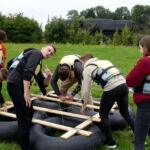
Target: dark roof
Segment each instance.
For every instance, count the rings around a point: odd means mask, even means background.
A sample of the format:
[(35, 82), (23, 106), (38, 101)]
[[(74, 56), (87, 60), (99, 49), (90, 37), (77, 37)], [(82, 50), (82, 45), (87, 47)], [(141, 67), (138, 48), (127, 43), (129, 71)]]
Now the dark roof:
[(122, 30), (126, 25), (130, 28), (134, 27), (133, 26), (133, 21), (131, 20), (120, 20), (104, 19), (88, 19), (84, 21), (83, 26), (83, 27), (87, 27), (91, 25), (93, 26), (93, 25), (102, 30)]

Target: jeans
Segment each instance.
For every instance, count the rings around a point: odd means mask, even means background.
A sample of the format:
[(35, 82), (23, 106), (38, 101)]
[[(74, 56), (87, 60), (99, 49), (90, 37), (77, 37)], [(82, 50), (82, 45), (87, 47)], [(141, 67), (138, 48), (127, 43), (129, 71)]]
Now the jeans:
[(138, 104), (137, 105), (137, 110), (135, 122), (135, 138), (134, 136), (135, 140), (135, 150), (145, 150), (145, 143), (146, 137), (148, 133), (150, 126), (150, 100), (149, 102), (145, 102)]
[(126, 84), (121, 84), (121, 85), (109, 91), (104, 91), (102, 95), (100, 109), (99, 111), (101, 119), (101, 126), (104, 131), (106, 138), (107, 143), (111, 143), (113, 140), (111, 128), (108, 116), (111, 109), (115, 102), (117, 102), (119, 110), (121, 114), (128, 123), (134, 132), (134, 121), (131, 117), (128, 110), (128, 88)]

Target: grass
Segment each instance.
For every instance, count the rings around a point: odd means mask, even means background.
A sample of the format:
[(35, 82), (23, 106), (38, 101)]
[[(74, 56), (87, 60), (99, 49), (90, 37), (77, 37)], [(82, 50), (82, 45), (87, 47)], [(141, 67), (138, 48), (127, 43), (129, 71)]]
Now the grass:
[[(104, 45), (98, 46), (100, 45), (74, 45), (68, 44), (64, 45), (60, 44), (57, 44), (56, 47), (57, 47), (57, 51), (56, 55), (52, 58), (48, 60), (44, 60), (43, 63), (43, 67), (46, 63), (53, 72), (55, 68), (62, 56), (70, 54), (78, 54), (83, 55), (87, 53), (91, 53), (96, 57), (100, 59), (105, 59), (109, 60), (120, 69), (122, 73), (126, 76), (131, 69), (133, 67), (137, 60), (140, 56), (140, 54), (137, 47), (114, 46), (108, 45), (109, 46)], [(125, 130), (115, 132), (114, 131), (113, 136), (119, 145), (119, 146), (118, 150), (131, 150), (133, 149), (133, 145), (131, 143), (133, 136), (132, 132), (128, 129), (123, 129)], [(39, 49), (43, 46), (45, 45), (41, 44), (20, 44), (8, 43), (10, 44), (6, 44), (7, 50), (7, 61), (16, 56), (24, 49), (26, 48), (33, 47)], [(17, 143), (9, 142), (2, 142), (1, 140), (0, 145), (0, 150), (20, 150), (20, 147), (15, 144)], [(102, 90), (100, 90), (99, 86), (95, 84), (92, 88), (92, 93), (94, 97), (100, 97)], [(3, 89), (2, 91), (5, 98), (7, 101), (9, 98), (6, 88), (6, 83), (3, 84)], [(129, 102), (136, 110), (136, 107), (132, 99), (132, 95), (129, 95)], [(38, 87), (33, 86), (30, 90), (34, 93), (38, 93), (39, 91)], [(107, 150), (106, 146), (101, 148), (101, 150)], [(148, 139), (148, 146), (150, 142)], [(49, 87), (50, 91), (51, 87)]]

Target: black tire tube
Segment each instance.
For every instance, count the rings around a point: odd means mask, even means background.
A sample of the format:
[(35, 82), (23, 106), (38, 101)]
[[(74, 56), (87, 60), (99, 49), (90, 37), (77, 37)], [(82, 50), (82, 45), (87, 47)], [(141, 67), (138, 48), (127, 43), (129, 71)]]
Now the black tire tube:
[[(128, 125), (128, 123), (126, 121), (121, 115), (118, 109), (115, 109), (117, 110), (109, 114), (109, 118), (112, 130), (119, 130), (127, 127)], [(80, 107), (68, 107), (67, 111), (69, 112), (76, 113), (80, 113)], [(133, 107), (128, 106), (130, 107), (128, 107), (129, 113), (130, 114), (132, 118), (135, 118), (135, 114), (132, 108)], [(97, 111), (98, 112), (89, 110), (87, 112), (86, 110), (86, 115), (90, 115), (90, 116), (95, 114), (99, 112)], [(99, 126), (98, 122), (97, 124), (96, 122), (95, 124)]]
[[(1, 141), (5, 140), (6, 141), (8, 140), (15, 141), (17, 140), (18, 130), (18, 123), (16, 119), (13, 119), (8, 117), (2, 116), (0, 114), (0, 139)], [(40, 111), (40, 113), (36, 111), (36, 113), (35, 111), (33, 117), (37, 119), (43, 119), (47, 118), (47, 114), (45, 113), (41, 113)], [(12, 108), (7, 111), (13, 113), (15, 112), (14, 108)]]
[[(51, 128), (47, 128), (43, 126), (39, 125), (35, 125), (31, 128), (30, 137), (30, 142), (31, 150), (94, 150), (102, 145), (103, 136), (101, 131), (98, 127), (93, 124), (92, 124), (85, 130), (92, 131), (93, 133), (90, 137), (86, 137), (81, 135), (75, 135), (66, 140), (64, 140), (59, 137), (55, 137), (51, 135), (54, 131), (58, 131), (58, 130)], [(51, 122), (55, 123), (62, 124), (69, 126), (74, 127), (80, 123), (82, 123), (81, 122), (75, 119), (67, 118), (56, 117), (52, 117), (45, 120)]]

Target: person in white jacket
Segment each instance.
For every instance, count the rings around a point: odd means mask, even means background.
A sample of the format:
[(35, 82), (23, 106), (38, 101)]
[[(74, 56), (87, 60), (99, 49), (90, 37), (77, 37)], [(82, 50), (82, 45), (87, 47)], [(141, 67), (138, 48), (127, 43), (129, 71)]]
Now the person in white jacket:
[(129, 115), (128, 108), (128, 87), (127, 87), (125, 79), (118, 69), (109, 61), (107, 60), (100, 60), (97, 58), (93, 58), (93, 54), (88, 54), (80, 58), (81, 62), (82, 61), (84, 67), (83, 70), (83, 78), (81, 92), (83, 102), (84, 102), (80, 112), (82, 113), (80, 114), (84, 114), (86, 107), (87, 104), (92, 104), (92, 99), (90, 95), (92, 81), (96, 82), (96, 83), (102, 87), (103, 91), (101, 99), (100, 108), (99, 112), (101, 120), (101, 125), (105, 133), (106, 137), (106, 139), (104, 143), (109, 147), (107, 148), (116, 148), (117, 146), (115, 141), (113, 140), (112, 133), (110, 125), (108, 116), (111, 109), (115, 102), (117, 102), (119, 109), (119, 110), (121, 114), (129, 124), (131, 127), (133, 131), (134, 129), (134, 123), (133, 118)]

